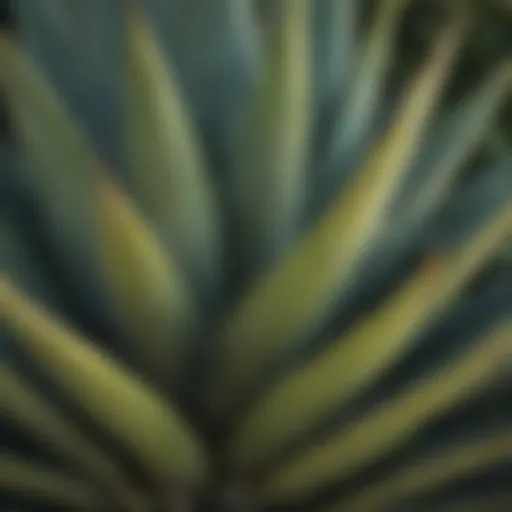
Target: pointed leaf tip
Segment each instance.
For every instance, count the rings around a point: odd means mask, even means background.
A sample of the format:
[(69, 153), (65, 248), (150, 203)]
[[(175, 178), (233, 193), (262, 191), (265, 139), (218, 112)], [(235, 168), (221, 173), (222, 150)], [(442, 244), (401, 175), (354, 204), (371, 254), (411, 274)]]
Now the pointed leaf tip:
[(168, 252), (173, 252), (184, 269), (188, 271), (201, 290), (213, 294), (221, 278), (222, 257), (220, 223), (214, 190), (209, 178), (209, 171), (200, 138), (182, 95), (181, 85), (175, 75), (172, 64), (165, 56), (157, 38), (145, 17), (136, 9), (127, 8), (125, 19), (125, 82), (124, 97), (126, 116), (125, 144), (129, 158), (129, 182), (144, 212), (152, 222), (162, 239)]

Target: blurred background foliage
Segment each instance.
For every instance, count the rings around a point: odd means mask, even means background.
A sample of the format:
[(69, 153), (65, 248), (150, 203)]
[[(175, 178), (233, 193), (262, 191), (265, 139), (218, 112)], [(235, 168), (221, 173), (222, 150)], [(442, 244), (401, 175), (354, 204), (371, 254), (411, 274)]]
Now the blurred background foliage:
[[(467, 88), (467, 84), (473, 82), (484, 75), (499, 58), (512, 55), (512, 0), (455, 0), (466, 2), (474, 13), (471, 37), (468, 38), (467, 48), (463, 58), (459, 64), (457, 78), (454, 82), (453, 92), (454, 96)], [(395, 71), (397, 79), (401, 79), (411, 70), (418, 55), (424, 47), (436, 26), (439, 10), (435, 10), (437, 5), (445, 0), (415, 0), (402, 27), (400, 50), (402, 54)], [(495, 131), (489, 135), (489, 148), (506, 145), (512, 146), (512, 102), (509, 102)], [(0, 26), (16, 30), (13, 21), (11, 0), (0, 0)], [(255, 0), (263, 25), (270, 23), (273, 0)], [(361, 22), (365, 23), (368, 21), (375, 6), (380, 0), (363, 0), (365, 7), (365, 16)], [(0, 109), (1, 138), (7, 134), (5, 113)]]

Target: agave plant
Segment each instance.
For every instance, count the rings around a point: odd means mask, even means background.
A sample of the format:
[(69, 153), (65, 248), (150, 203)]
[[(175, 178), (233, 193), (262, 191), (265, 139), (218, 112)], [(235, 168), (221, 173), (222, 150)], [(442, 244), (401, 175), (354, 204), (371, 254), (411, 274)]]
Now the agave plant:
[(8, 112), (10, 137), (0, 146), (1, 224), (1, 427), (0, 490), (9, 505), (91, 510), (303, 510), (364, 512), (394, 510), (511, 510), (512, 446), (512, 280), (510, 250), (512, 227), (512, 147), (499, 119), (512, 91), (511, 57), (496, 61), (480, 77), (462, 81), (456, 72), (473, 33), (470, 8), (462, 2), (434, 8), (443, 14), (404, 76), (400, 33), (411, 7), (403, 0), (380, 2), (371, 10), (356, 0), (283, 0), (276, 2), (241, 0), (13, 1), (16, 32), (0, 35), (0, 93)]

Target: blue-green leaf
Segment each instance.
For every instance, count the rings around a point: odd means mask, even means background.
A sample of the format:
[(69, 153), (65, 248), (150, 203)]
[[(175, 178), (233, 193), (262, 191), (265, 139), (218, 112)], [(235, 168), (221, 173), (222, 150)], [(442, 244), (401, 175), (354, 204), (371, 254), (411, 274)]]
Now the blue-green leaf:
[(34, 2), (30, 0), (13, 0), (12, 4), (14, 16), (22, 38), (30, 54), (45, 71), (74, 114), (78, 115), (84, 124), (88, 134), (106, 157), (117, 164), (121, 162), (119, 131), (120, 126), (118, 89), (120, 76), (119, 67), (121, 62), (119, 50), (121, 23), (118, 0), (89, 0), (85, 2), (78, 0), (46, 0), (42, 2)]

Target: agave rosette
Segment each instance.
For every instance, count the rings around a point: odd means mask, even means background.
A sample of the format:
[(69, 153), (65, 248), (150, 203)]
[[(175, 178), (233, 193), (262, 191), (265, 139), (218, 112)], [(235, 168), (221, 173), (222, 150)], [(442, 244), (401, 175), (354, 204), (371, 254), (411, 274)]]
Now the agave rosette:
[(2, 33), (0, 40), (0, 92), (9, 112), (11, 138), (0, 147), (2, 191), (0, 312), (2, 316), (1, 424), (4, 449), (0, 458), (0, 491), (12, 502), (40, 503), (69, 509), (194, 510), (215, 505), (221, 510), (276, 509), (375, 511), (417, 500), (438, 510), (474, 491), (479, 503), (511, 504), (506, 485), (512, 459), (511, 397), (512, 289), (510, 250), (512, 227), (512, 150), (505, 137), (496, 145), (497, 121), (512, 91), (512, 62), (504, 58), (461, 92), (449, 89), (471, 28), (470, 13), (460, 5), (443, 8), (444, 16), (405, 80), (395, 81), (400, 27), (410, 6), (403, 0), (380, 2), (363, 24), (357, 0), (286, 0), (261, 3), (262, 13), (250, 0), (174, 0), (62, 2), (13, 2), (18, 35)]

